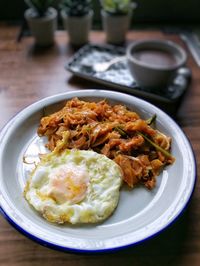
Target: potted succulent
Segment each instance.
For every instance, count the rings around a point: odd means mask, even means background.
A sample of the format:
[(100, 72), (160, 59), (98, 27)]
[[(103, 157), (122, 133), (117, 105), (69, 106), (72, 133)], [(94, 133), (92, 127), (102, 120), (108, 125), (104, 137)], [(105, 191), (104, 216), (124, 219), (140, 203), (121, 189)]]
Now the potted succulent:
[(79, 46), (80, 46), (88, 42), (90, 29), (91, 29), (93, 15), (93, 11), (91, 7), (91, 0), (63, 0), (61, 3), (61, 16), (63, 20), (64, 27), (68, 33), (69, 39), (72, 45)]
[(54, 33), (57, 27), (57, 10), (51, 6), (53, 2), (53, 0), (25, 0), (26, 4), (30, 7), (25, 12), (25, 19), (26, 19), (29, 26), (31, 32), (35, 39), (36, 45), (43, 46), (48, 46), (53, 44), (54, 42)]
[(124, 42), (125, 40), (126, 32), (128, 31), (130, 24), (133, 12), (133, 11), (136, 7), (136, 3), (135, 3), (130, 0), (101, 0), (101, 4), (102, 8), (101, 13), (103, 25), (103, 28), (106, 34), (106, 38), (107, 42), (114, 44), (120, 44)]

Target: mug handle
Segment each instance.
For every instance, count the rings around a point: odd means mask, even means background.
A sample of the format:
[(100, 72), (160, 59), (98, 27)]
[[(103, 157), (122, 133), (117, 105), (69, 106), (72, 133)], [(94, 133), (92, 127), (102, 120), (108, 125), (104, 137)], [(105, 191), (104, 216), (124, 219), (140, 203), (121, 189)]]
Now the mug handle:
[(169, 89), (171, 86), (171, 90), (173, 90), (173, 99), (175, 99), (185, 92), (187, 88), (192, 76), (192, 73), (190, 69), (186, 67), (182, 67), (177, 70), (176, 70), (171, 79), (169, 85)]

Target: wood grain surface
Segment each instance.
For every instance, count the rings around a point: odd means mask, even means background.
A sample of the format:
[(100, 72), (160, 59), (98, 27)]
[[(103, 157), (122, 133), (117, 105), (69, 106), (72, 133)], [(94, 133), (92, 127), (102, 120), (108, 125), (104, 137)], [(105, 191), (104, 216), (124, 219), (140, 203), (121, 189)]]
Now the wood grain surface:
[[(0, 265), (28, 265), (49, 265), (69, 265), (73, 266), (90, 265), (132, 265), (137, 266), (142, 265), (146, 266), (165, 265), (169, 265), (184, 266), (189, 265), (196, 266), (200, 265), (200, 181), (197, 179), (196, 187), (192, 198), (188, 207), (180, 218), (164, 231), (155, 237), (141, 244), (112, 254), (90, 255), (81, 255), (64, 253), (46, 248), (30, 240), (16, 231), (4, 218), (0, 216)], [(74, 52), (73, 48), (68, 44), (68, 40), (65, 32), (59, 31), (56, 34), (55, 46), (45, 49), (38, 49), (34, 46), (32, 37), (24, 37), (20, 43), (14, 42), (20, 28), (17, 27), (0, 24), (0, 128), (2, 128), (11, 117), (28, 105), (44, 97), (67, 91), (88, 88), (92, 88), (96, 85), (73, 76), (64, 70), (64, 65), (69, 58)], [(192, 82), (176, 116), (176, 120), (190, 140), (194, 150), (197, 160), (197, 167), (199, 172), (200, 164), (200, 69), (189, 54), (188, 61), (188, 65), (192, 70)], [(139, 39), (152, 38), (170, 39), (180, 44), (186, 49), (186, 48), (177, 35), (167, 35), (157, 31), (130, 31), (127, 36), (127, 42)], [(92, 32), (91, 37), (91, 43), (104, 43), (104, 33), (100, 32)]]

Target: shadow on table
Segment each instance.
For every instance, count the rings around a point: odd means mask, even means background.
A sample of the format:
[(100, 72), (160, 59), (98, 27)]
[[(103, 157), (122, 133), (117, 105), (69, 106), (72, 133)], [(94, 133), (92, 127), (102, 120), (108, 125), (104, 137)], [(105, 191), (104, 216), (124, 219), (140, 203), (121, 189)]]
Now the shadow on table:
[[(190, 224), (191, 210), (190, 212), (191, 207), (189, 206), (180, 217), (166, 229), (156, 236), (142, 243), (136, 245), (117, 252), (108, 256), (109, 260), (112, 256), (112, 264), (113, 262), (113, 258), (116, 258), (116, 265), (128, 265), (152, 266), (158, 265), (162, 266), (167, 265), (173, 266), (171, 265), (183, 265), (183, 255), (188, 252), (187, 245), (190, 240), (190, 232), (192, 225)], [(102, 265), (97, 263), (95, 266)], [(104, 256), (107, 256), (103, 254), (102, 261)]]
[(99, 266), (163, 266), (168, 265), (173, 266), (192, 265), (192, 261), (190, 264), (189, 249), (191, 242), (191, 233), (193, 229), (192, 221), (191, 217), (192, 215), (191, 208), (189, 205), (186, 211), (170, 226), (159, 234), (148, 240), (144, 242), (128, 248), (118, 251), (112, 253), (100, 254), (74, 254), (64, 253), (43, 248), (38, 245), (35, 246), (37, 251), (36, 254), (35, 261), (37, 261), (37, 256), (43, 253), (42, 257), (51, 257), (51, 263), (48, 261), (47, 265), (44, 260), (43, 266), (48, 265), (54, 265), (55, 260), (57, 266), (63, 265), (67, 265), (88, 266), (90, 265)]
[[(141, 243), (134, 246), (110, 253), (90, 254), (77, 254), (60, 252), (43, 247), (25, 238), (19, 238), (24, 242), (23, 253), (21, 249), (17, 251), (18, 256), (14, 256), (14, 263), (19, 262), (19, 264), (11, 264), (13, 265), (40, 266), (38, 265), (49, 266), (61, 266), (65, 265), (76, 266), (88, 266), (92, 265), (97, 266), (165, 266), (174, 266), (193, 265), (194, 260), (198, 257), (193, 256), (198, 253), (197, 246), (198, 242), (193, 242), (199, 237), (194, 235), (198, 232), (196, 227), (198, 227), (195, 217), (198, 215), (195, 211), (195, 200), (192, 200), (191, 203), (181, 216), (172, 224), (168, 228), (161, 232), (156, 236)], [(6, 259), (2, 259), (3, 263)], [(194, 264), (198, 266), (198, 262)], [(16, 246), (16, 243), (12, 244)]]
[(39, 57), (52, 56), (67, 55), (66, 60), (79, 50), (79, 47), (75, 47), (69, 44), (63, 43), (55, 43), (51, 45), (43, 47), (36, 45), (34, 42), (28, 45), (27, 52), (28, 56), (33, 57)]
[[(127, 93), (128, 95), (132, 95), (132, 94), (129, 93), (118, 88), (110, 87), (106, 85), (100, 84), (95, 83), (97, 82), (92, 81), (73, 75), (67, 80), (67, 84), (69, 84), (75, 88), (76, 89), (89, 89), (106, 90), (117, 91), (123, 93)], [(155, 99), (151, 99), (147, 97), (137, 96), (133, 94), (133, 95), (134, 96), (140, 98), (149, 102), (155, 105), (170, 115), (172, 118), (176, 119), (177, 115), (178, 115), (178, 111), (181, 104), (182, 99), (184, 96), (177, 102), (175, 103), (165, 103), (161, 101)]]

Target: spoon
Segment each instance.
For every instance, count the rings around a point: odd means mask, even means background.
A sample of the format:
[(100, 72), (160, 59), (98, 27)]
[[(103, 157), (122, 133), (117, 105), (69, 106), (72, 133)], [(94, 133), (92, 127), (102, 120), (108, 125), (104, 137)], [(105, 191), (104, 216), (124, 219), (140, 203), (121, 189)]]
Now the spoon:
[(96, 72), (103, 72), (107, 70), (114, 64), (125, 60), (126, 58), (126, 56), (118, 56), (120, 57), (116, 57), (112, 59), (111, 60), (106, 62), (102, 62), (96, 63), (92, 65), (91, 63), (91, 65), (87, 64), (83, 64), (83, 66), (90, 67)]

